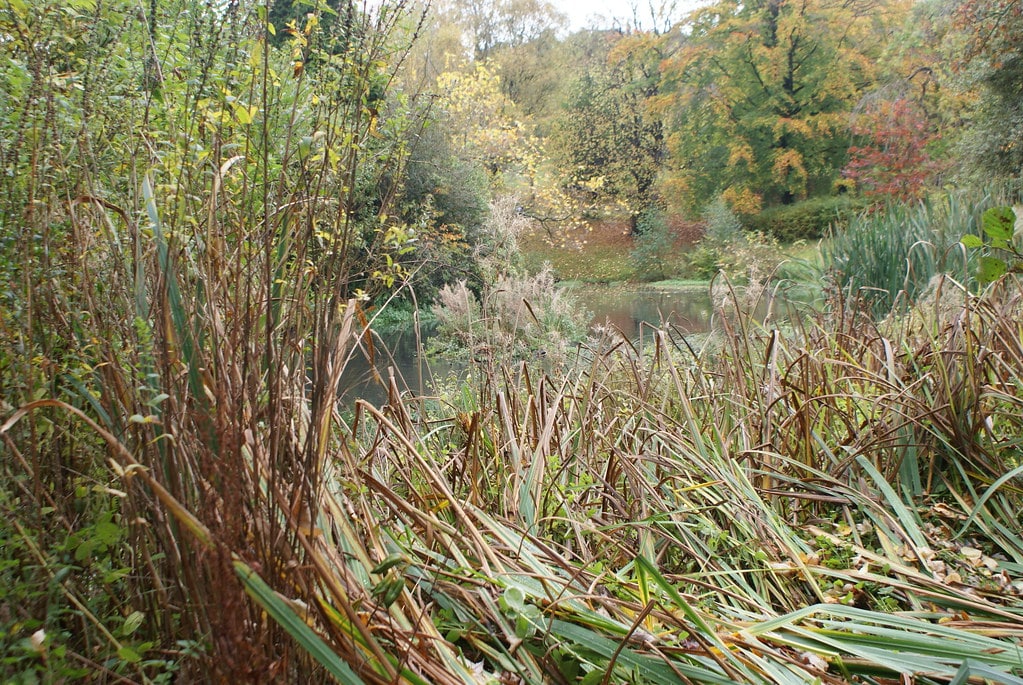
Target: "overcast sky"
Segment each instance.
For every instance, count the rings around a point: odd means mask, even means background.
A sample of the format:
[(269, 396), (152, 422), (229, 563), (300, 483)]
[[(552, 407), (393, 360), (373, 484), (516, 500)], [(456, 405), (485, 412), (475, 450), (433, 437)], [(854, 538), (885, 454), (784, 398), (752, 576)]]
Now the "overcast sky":
[(553, 4), (562, 12), (568, 15), (571, 29), (588, 28), (596, 22), (597, 29), (612, 26), (612, 19), (627, 19), (629, 24), (637, 12), (641, 23), (650, 25), (651, 4), (657, 12), (666, 6), (675, 5), (674, 18), (678, 19), (696, 7), (708, 2), (697, 0), (628, 0), (552, 0)]

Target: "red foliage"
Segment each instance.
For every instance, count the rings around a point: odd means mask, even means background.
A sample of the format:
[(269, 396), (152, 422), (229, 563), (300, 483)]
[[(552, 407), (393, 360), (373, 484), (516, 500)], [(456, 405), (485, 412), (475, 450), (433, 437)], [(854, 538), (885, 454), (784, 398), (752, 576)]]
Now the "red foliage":
[(986, 56), (997, 69), (1005, 59), (1019, 52), (1019, 31), (1023, 21), (1023, 0), (965, 0), (958, 5), (955, 12), (956, 26), (966, 34), (967, 40), (966, 48), (953, 65), (960, 69), (978, 56)]
[(845, 177), (853, 180), (869, 196), (889, 197), (903, 199), (918, 198), (943, 166), (930, 157), (926, 147), (936, 139), (923, 112), (909, 100), (902, 99), (877, 103), (858, 115), (852, 127), (853, 134), (863, 140), (864, 145), (849, 147), (850, 161), (842, 172)]

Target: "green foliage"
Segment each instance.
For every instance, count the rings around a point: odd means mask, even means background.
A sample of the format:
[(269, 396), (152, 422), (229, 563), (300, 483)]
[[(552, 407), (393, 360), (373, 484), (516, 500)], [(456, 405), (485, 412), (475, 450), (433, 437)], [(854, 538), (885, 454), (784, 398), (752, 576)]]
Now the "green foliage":
[(579, 42), (577, 63), (582, 66), (565, 102), (565, 111), (552, 132), (552, 151), (566, 178), (566, 184), (577, 193), (593, 194), (605, 204), (623, 207), (638, 219), (643, 213), (655, 211), (663, 204), (657, 185), (658, 174), (666, 157), (665, 134), (662, 121), (648, 106), (659, 90), (658, 65), (663, 57), (661, 40), (641, 33), (610, 38), (603, 34), (581, 34), (574, 39)]
[(974, 224), (974, 216), (987, 200), (949, 194), (911, 205), (891, 204), (877, 211), (853, 216), (835, 230), (823, 248), (824, 258), (839, 288), (866, 303), (875, 316), (883, 317), (899, 304), (905, 307), (925, 291), (935, 276), (941, 273), (951, 273), (963, 283), (969, 283), (969, 271), (966, 253), (957, 247), (964, 227)]
[(982, 284), (990, 284), (1009, 272), (1018, 273), (1023, 266), (1023, 254), (1014, 242), (1017, 219), (1015, 212), (1010, 206), (988, 208), (981, 217), (981, 229), (987, 240), (973, 234), (967, 234), (962, 237), (961, 242), (965, 248), (985, 250), (985, 254), (979, 258), (977, 280)]
[(868, 208), (868, 201), (847, 195), (813, 198), (790, 205), (773, 207), (751, 216), (744, 217), (743, 222), (749, 228), (772, 236), (779, 241), (786, 244), (802, 240), (817, 240), (829, 234), (832, 226), (846, 224), (854, 215)]
[(845, 114), (851, 111), (875, 79), (877, 58), (889, 36), (875, 32), (872, 18), (897, 13), (893, 2), (869, 7), (862, 1), (838, 5), (823, 2), (739, 2), (725, 0), (694, 11), (685, 23), (689, 35), (662, 65), (665, 97), (661, 99), (674, 166), (670, 182), (685, 206), (698, 207), (722, 194), (737, 211), (747, 214), (778, 204), (789, 204), (826, 191), (845, 162)]
[(745, 232), (739, 218), (732, 210), (722, 196), (706, 206), (703, 216), (705, 231), (704, 236), (685, 256), (687, 277), (708, 280), (722, 273), (731, 282), (739, 284), (762, 284), (769, 281), (782, 258), (780, 248), (773, 239), (757, 232)]
[(1023, 55), (1018, 38), (1023, 27), (1023, 12), (1018, 3), (1001, 0), (971, 0), (957, 4), (955, 16), (957, 32), (953, 33), (963, 47), (953, 56), (960, 72), (958, 91), (966, 97), (964, 117), (966, 121), (956, 153), (968, 164), (964, 177), (972, 176), (987, 184), (992, 179), (1019, 179), (1023, 165), (1023, 103), (1021, 88), (1023, 81)]
[(630, 255), (635, 267), (636, 276), (641, 280), (652, 281), (661, 280), (675, 273), (677, 266), (674, 247), (675, 237), (662, 213), (650, 210), (642, 214), (638, 221), (633, 248)]
[[(155, 618), (125, 601), (131, 594), (133, 568), (127, 526), (121, 517), (119, 493), (108, 487), (88, 485), (90, 479), (78, 477), (72, 498), (74, 518), (66, 518), (58, 507), (48, 506), (32, 514), (31, 499), (13, 489), (0, 489), (0, 611), (0, 671), (9, 683), (57, 682), (89, 677), (98, 663), (111, 674), (134, 678), (147, 678), (152, 682), (169, 682), (189, 655), (177, 650), (157, 651), (151, 633), (142, 624)], [(26, 485), (28, 480), (4, 470), (3, 483)]]
[(703, 218), (705, 225), (704, 239), (713, 243), (722, 245), (737, 241), (741, 236), (743, 228), (742, 223), (739, 218), (731, 209), (726, 201), (719, 196), (703, 210)]

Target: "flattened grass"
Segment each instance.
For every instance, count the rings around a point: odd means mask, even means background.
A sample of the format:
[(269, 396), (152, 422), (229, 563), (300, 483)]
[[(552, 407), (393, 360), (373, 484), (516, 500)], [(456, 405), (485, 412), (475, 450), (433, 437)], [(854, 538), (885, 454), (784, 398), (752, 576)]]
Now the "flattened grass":
[[(641, 355), (627, 340), (600, 339), (570, 373), (553, 378), (523, 364), (476, 384), (452, 417), (416, 422), (417, 403), (396, 400), (380, 411), (365, 406), (351, 436), (361, 455), (340, 480), (358, 492), (359, 526), (386, 532), (388, 551), (404, 558), (405, 611), (417, 610), (467, 660), (492, 675), (532, 682), (846, 682), (856, 676), (875, 682), (944, 682), (974, 674), (1016, 682), (1023, 659), (1023, 578), (1021, 574), (1019, 435), (1023, 434), (1023, 360), (1019, 285), (1007, 283), (977, 299), (948, 284), (948, 299), (917, 318), (880, 328), (866, 315), (824, 316), (791, 333), (757, 329), (749, 320), (722, 326), (718, 352), (693, 355), (667, 330)], [(981, 421), (971, 435), (954, 435), (965, 414)]]

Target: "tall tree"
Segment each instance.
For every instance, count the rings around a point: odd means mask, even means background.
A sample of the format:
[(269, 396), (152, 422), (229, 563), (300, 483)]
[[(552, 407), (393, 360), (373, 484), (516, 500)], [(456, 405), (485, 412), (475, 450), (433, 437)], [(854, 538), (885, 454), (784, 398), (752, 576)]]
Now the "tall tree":
[(894, 21), (906, 12), (897, 0), (755, 0), (751, 2), (724, 0), (691, 15), (684, 28), (689, 34), (684, 47), (663, 65), (666, 93), (663, 108), (672, 115), (673, 186), (691, 204), (700, 205), (722, 192), (739, 211), (755, 211), (765, 204), (788, 203), (828, 189), (844, 163), (847, 145), (844, 135), (847, 113), (876, 79), (876, 59), (890, 38)]
[(521, 45), (535, 40), (548, 30), (559, 30), (567, 26), (567, 18), (549, 0), (450, 0), (450, 5), (441, 5), (441, 11), (451, 11), (463, 29), (467, 44), (471, 46), (473, 57), (478, 60), (490, 57), (495, 49), (500, 47)]
[(975, 169), (985, 177), (1018, 177), (1023, 171), (1023, 43), (1019, 40), (1023, 32), (1023, 0), (966, 0), (958, 5), (957, 19), (965, 49), (959, 52), (958, 66), (963, 77), (963, 89), (971, 94), (972, 106), (968, 112), (968, 126), (963, 142), (963, 150)]
[(652, 32), (625, 34), (615, 31), (589, 33), (581, 36), (578, 54), (583, 71), (566, 103), (564, 113), (554, 135), (561, 166), (572, 174), (571, 183), (598, 190), (604, 200), (619, 203), (635, 217), (641, 212), (663, 203), (658, 188), (658, 176), (666, 158), (665, 135), (661, 119), (650, 107), (659, 94), (660, 80), (658, 66), (665, 57), (667, 43), (664, 37)]

